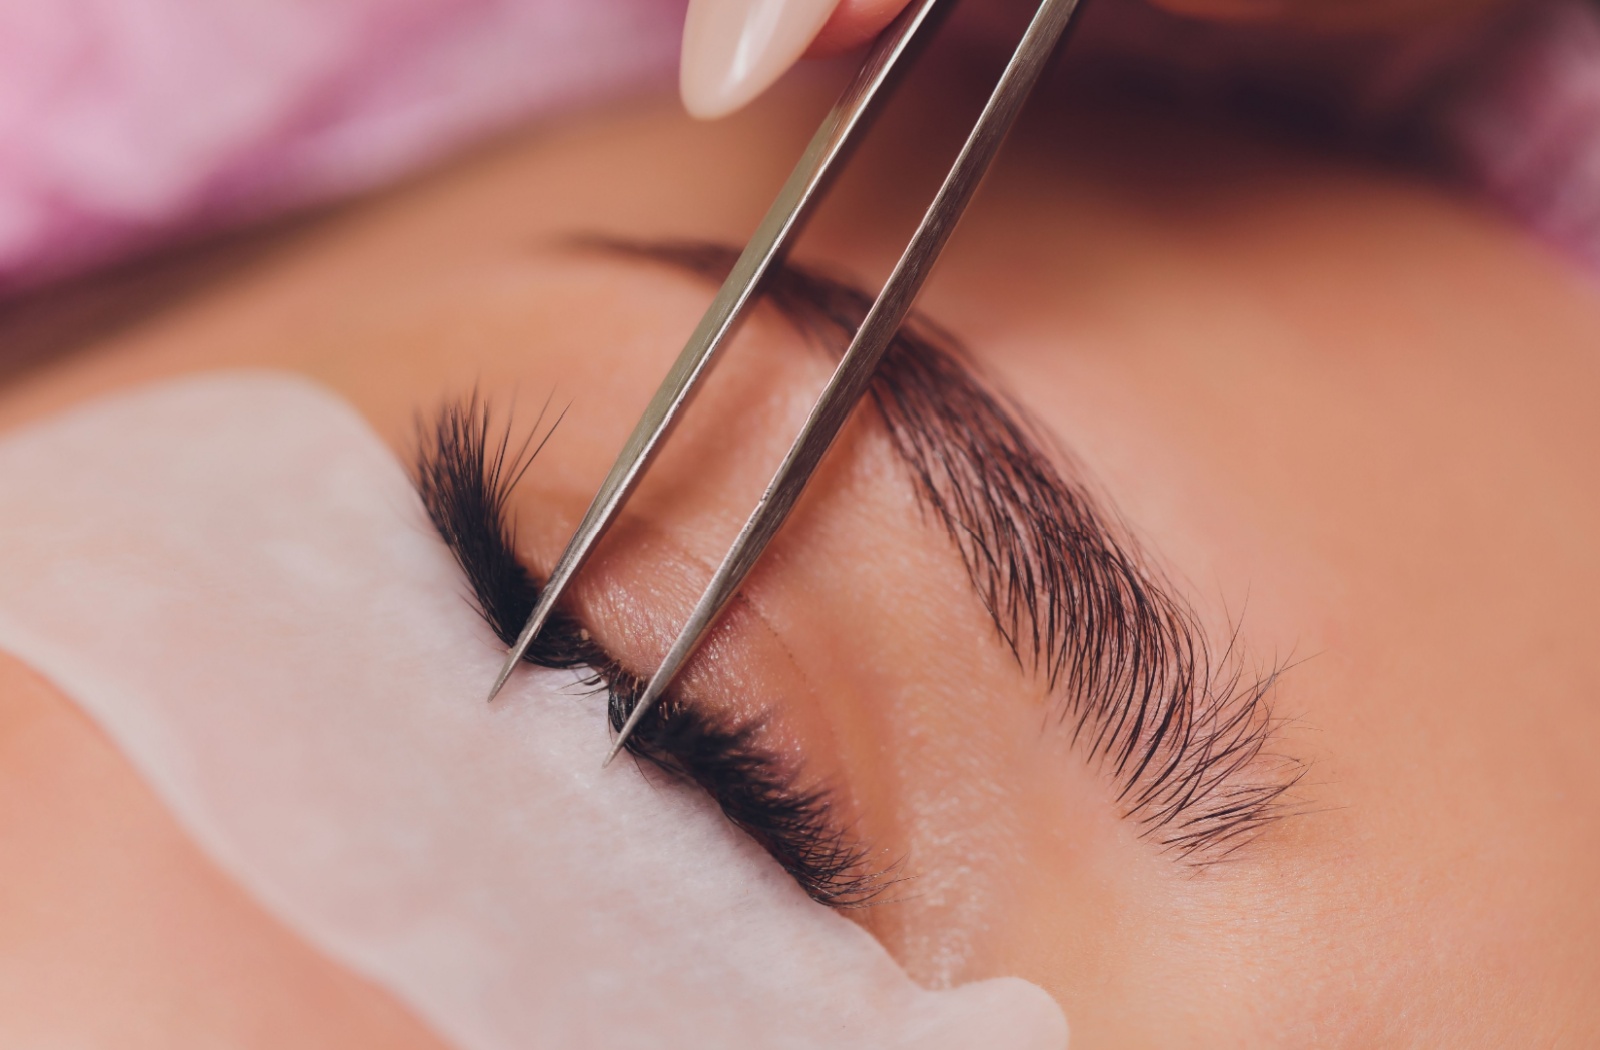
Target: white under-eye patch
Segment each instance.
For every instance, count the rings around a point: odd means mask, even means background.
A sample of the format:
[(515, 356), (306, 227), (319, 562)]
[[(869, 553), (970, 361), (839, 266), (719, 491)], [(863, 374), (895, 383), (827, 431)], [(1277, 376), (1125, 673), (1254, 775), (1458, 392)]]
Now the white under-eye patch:
[(608, 742), (601, 700), (581, 696), (569, 674), (527, 673), (492, 707), (482, 702), (501, 650), (464, 599), (464, 584), (395, 459), (349, 407), (304, 381), (266, 374), (226, 374), (154, 386), (79, 410), (0, 441), (0, 645), (51, 679), (107, 730), (200, 846), (276, 916), (330, 956), (392, 992), (462, 1050), (520, 1047), (1064, 1047), (1063, 1016), (1040, 988), (1010, 977), (938, 992), (917, 988), (865, 931), (811, 901), (696, 790), (651, 784), (627, 764), (599, 769)]

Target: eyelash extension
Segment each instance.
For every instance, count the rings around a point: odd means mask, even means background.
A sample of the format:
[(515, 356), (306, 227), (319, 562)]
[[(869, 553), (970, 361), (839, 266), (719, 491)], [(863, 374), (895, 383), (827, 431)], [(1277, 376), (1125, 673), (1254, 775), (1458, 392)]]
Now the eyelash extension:
[[(1072, 468), (1071, 458), (1054, 448), (1022, 407), (989, 388), (954, 336), (914, 314), (888, 349), (869, 389), (873, 405), (927, 512), (931, 513), (955, 545), (1003, 643), (1021, 666), (1041, 674), (1076, 742), (1115, 779), (1119, 812), (1139, 825), (1143, 836), (1198, 867), (1229, 857), (1287, 811), (1285, 797), (1306, 773), (1302, 762), (1267, 750), (1276, 730), (1269, 697), (1281, 667), (1252, 678), (1244, 669), (1236, 628), (1220, 655), (1213, 652), (1199, 617), (1160, 580), (1079, 484), (1070, 483), (1056, 463)], [(762, 294), (810, 343), (838, 357), (871, 307), (872, 297), (841, 280), (790, 263), (769, 276)], [(738, 255), (727, 246), (698, 242), (638, 243), (590, 236), (577, 243), (592, 250), (662, 263), (719, 283)]]
[[(869, 866), (870, 851), (833, 825), (825, 791), (798, 788), (776, 759), (758, 745), (761, 723), (724, 724), (671, 693), (641, 721), (625, 749), (668, 775), (694, 782), (709, 794), (730, 821), (761, 844), (814, 900), (837, 909), (875, 904), (894, 879), (889, 872)], [(478, 612), (502, 642), (510, 646), (537, 602), (541, 584), (514, 555), (514, 523), (508, 508), (510, 494), (544, 445), (532, 443), (546, 415), (542, 410), (527, 440), (513, 451), (509, 422), (496, 433), (489, 406), (476, 393), (444, 406), (430, 422), (418, 417), (413, 481), (429, 517), (465, 574)], [(557, 610), (524, 658), (541, 667), (587, 670), (587, 685), (606, 691), (610, 724), (620, 730), (645, 687), (645, 681), (607, 653), (575, 618)], [(544, 433), (547, 441), (559, 419)]]

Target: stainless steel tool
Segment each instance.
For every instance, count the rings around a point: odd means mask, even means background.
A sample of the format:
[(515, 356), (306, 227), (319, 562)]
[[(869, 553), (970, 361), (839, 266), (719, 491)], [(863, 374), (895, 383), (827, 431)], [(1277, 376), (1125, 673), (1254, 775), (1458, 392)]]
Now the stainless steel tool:
[[(937, 194), (782, 462), (687, 621), (621, 729), (606, 760), (609, 764), (701, 643), (779, 528), (864, 392), (949, 237), (1080, 5), (1080, 0), (1042, 0)], [(891, 91), (897, 67), (938, 10), (952, 0), (915, 0), (877, 40), (858, 74), (829, 113), (638, 422), (557, 563), (530, 618), (512, 647), (489, 695), (491, 700), (501, 690), (565, 591), (620, 511), (741, 317), (757, 297), (762, 278), (779, 263), (867, 123), (867, 117)]]

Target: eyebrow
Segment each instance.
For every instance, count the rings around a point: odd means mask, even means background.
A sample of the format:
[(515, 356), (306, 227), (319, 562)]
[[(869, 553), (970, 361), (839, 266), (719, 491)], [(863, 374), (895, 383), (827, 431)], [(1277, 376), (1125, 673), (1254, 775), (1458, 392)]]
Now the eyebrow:
[[(996, 632), (1023, 672), (1042, 677), (1057, 721), (1088, 760), (1113, 779), (1116, 809), (1143, 837), (1196, 868), (1229, 858), (1288, 811), (1287, 795), (1305, 774), (1304, 762), (1268, 749), (1278, 732), (1269, 698), (1280, 669), (1249, 675), (1235, 625), (1218, 654), (1195, 611), (1151, 566), (1117, 520), (1096, 503), (1070, 456), (977, 369), (953, 335), (915, 314), (887, 350), (869, 389), (872, 409), (912, 481), (921, 505), (953, 543)], [(812, 898), (836, 908), (875, 905), (902, 877), (903, 859), (885, 858), (835, 822), (829, 790), (802, 783), (803, 770), (763, 746), (763, 722), (727, 723), (671, 692), (627, 743), (635, 758), (703, 787), (728, 818), (763, 846)], [(465, 573), (481, 616), (508, 645), (536, 603), (542, 584), (516, 557), (508, 495), (539, 449), (528, 443), (512, 452), (509, 422), (492, 441), (489, 408), (474, 394), (419, 422), (414, 477), (426, 511)], [(771, 273), (761, 293), (814, 348), (841, 356), (872, 300), (848, 280), (789, 263)], [(642, 679), (599, 645), (577, 619), (559, 609), (525, 657), (533, 665), (587, 670), (590, 684), (607, 692), (610, 724), (620, 729), (643, 690)], [(570, 246), (673, 268), (710, 282), (720, 281), (738, 255), (731, 247), (707, 242), (639, 242), (587, 237)]]
[[(1000, 639), (1024, 672), (1040, 676), (1055, 705), (1054, 714), (1089, 761), (1112, 777), (1118, 813), (1136, 824), (1142, 837), (1198, 866), (1230, 856), (1286, 811), (1286, 795), (1305, 774), (1304, 763), (1271, 748), (1278, 727), (1269, 699), (1281, 668), (1251, 674), (1234, 625), (1217, 652), (1200, 618), (1089, 491), (1072, 459), (1023, 409), (984, 377), (952, 334), (915, 314), (889, 346), (870, 387), (871, 405), (916, 489), (921, 505), (953, 543)], [(843, 354), (873, 299), (848, 279), (791, 263), (772, 271), (761, 293), (812, 346), (836, 358)], [(576, 247), (664, 265), (712, 282), (721, 282), (738, 258), (734, 247), (701, 241), (639, 242), (589, 236)]]

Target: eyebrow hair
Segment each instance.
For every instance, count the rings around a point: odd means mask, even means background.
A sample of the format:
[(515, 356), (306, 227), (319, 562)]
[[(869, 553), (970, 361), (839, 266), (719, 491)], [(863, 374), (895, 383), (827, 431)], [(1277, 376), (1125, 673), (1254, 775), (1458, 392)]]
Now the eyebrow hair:
[[(1089, 761), (1112, 776), (1118, 813), (1138, 825), (1141, 836), (1199, 866), (1228, 857), (1286, 811), (1286, 795), (1305, 774), (1304, 762), (1269, 749), (1278, 729), (1269, 698), (1281, 668), (1248, 674), (1236, 624), (1218, 653), (1194, 609), (1160, 576), (1114, 516), (1099, 508), (1071, 459), (1020, 406), (985, 379), (952, 334), (915, 313), (891, 343), (870, 385), (870, 401), (923, 506), (953, 543), (1000, 639), (1024, 671), (1039, 675), (1056, 704), (1055, 714)], [(873, 301), (851, 281), (791, 262), (770, 272), (761, 293), (812, 345), (835, 357), (842, 355)], [(739, 253), (726, 245), (697, 241), (641, 242), (587, 236), (575, 247), (662, 264), (716, 283), (730, 271)]]

